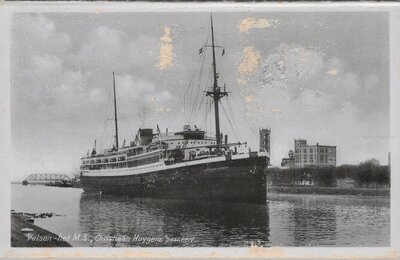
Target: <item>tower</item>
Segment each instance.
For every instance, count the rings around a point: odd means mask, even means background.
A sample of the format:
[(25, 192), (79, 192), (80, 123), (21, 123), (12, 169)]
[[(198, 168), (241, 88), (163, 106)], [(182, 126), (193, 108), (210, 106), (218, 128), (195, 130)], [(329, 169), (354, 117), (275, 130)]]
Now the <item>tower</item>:
[(269, 129), (262, 128), (259, 130), (260, 136), (260, 152), (266, 152), (270, 153), (270, 136), (271, 130)]

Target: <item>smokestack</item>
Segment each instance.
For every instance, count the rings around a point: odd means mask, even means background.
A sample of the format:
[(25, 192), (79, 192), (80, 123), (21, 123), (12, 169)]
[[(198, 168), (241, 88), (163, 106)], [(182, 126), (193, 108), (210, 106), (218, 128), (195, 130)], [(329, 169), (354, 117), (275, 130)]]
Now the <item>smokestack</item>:
[(225, 135), (225, 144), (228, 144), (228, 135)]

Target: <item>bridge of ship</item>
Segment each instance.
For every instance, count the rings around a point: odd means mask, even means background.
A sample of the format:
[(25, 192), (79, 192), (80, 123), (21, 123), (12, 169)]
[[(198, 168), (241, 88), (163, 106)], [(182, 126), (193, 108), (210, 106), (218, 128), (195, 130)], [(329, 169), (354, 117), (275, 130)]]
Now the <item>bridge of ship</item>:
[(31, 174), (24, 179), (24, 181), (26, 181), (29, 183), (49, 183), (59, 181), (71, 181), (70, 177), (68, 175), (64, 174), (56, 174), (48, 173), (44, 174), (38, 173), (33, 173), (35, 174)]

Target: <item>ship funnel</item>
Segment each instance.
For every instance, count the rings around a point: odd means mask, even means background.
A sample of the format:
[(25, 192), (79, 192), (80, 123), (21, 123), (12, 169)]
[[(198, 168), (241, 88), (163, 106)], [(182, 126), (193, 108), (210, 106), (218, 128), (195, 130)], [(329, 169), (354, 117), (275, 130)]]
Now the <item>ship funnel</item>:
[(149, 128), (145, 128), (147, 129), (139, 129), (140, 141), (141, 145), (149, 145), (152, 141), (153, 133), (153, 129)]

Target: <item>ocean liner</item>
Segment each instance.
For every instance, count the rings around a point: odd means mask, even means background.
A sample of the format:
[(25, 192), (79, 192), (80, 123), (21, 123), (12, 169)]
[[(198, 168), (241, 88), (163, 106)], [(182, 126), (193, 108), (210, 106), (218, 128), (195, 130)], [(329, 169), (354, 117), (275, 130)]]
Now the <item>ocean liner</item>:
[(136, 139), (127, 146), (119, 147), (115, 77), (113, 72), (114, 115), (115, 127), (115, 143), (112, 148), (98, 154), (95, 148), (90, 154), (81, 159), (80, 175), (81, 185), (85, 192), (94, 192), (103, 194), (126, 195), (136, 197), (144, 197), (182, 199), (194, 199), (259, 203), (266, 204), (266, 176), (265, 171), (269, 163), (270, 151), (269, 139), (270, 129), (260, 129), (260, 144), (259, 151), (253, 151), (247, 146), (247, 142), (229, 143), (227, 135), (223, 136), (220, 129), (219, 107), (220, 99), (228, 95), (227, 91), (219, 86), (216, 62), (216, 48), (220, 47), (215, 45), (213, 21), (211, 15), (211, 44), (202, 46), (212, 49), (212, 86), (204, 95), (211, 98), (214, 105), (215, 129), (215, 136), (208, 136), (204, 130), (186, 124), (181, 132), (161, 132), (159, 126), (155, 131), (149, 128), (139, 129)]

